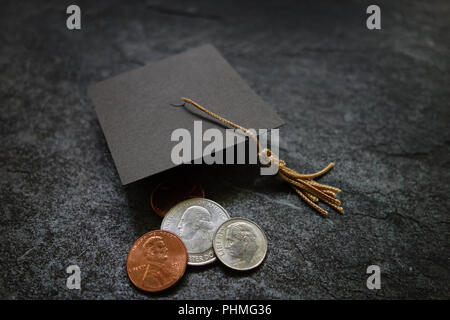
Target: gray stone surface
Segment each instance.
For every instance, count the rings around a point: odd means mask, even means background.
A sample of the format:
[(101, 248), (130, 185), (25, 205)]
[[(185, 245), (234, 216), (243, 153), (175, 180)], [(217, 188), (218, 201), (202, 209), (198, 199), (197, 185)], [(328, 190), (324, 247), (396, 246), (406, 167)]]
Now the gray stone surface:
[[(154, 299), (253, 298), (283, 299), (360, 298), (449, 298), (449, 245), (450, 139), (449, 22), (450, 6), (448, 1), (379, 1), (382, 11), (382, 31), (368, 31), (365, 26), (367, 1), (255, 2), (228, 1), (221, 5), (206, 0), (188, 4), (184, 1), (150, 1), (127, 5), (118, 1), (82, 1), (82, 31), (68, 31), (65, 26), (67, 1), (2, 1), (0, 12), (0, 171), (0, 298)], [(268, 258), (261, 267), (250, 273), (237, 273), (217, 263), (205, 268), (189, 267), (183, 279), (173, 288), (159, 294), (145, 294), (134, 288), (128, 280), (124, 264), (131, 244), (142, 234), (159, 227), (161, 220), (149, 207), (150, 191), (168, 173), (125, 187), (121, 185), (86, 90), (88, 84), (207, 42), (212, 42), (258, 94), (288, 123), (281, 130), (281, 156), (290, 166), (304, 172), (314, 171), (335, 160), (337, 168), (319, 181), (343, 188), (344, 216), (332, 212), (324, 219), (298, 198), (278, 177), (260, 177), (256, 167), (221, 166), (186, 168), (203, 182), (208, 198), (221, 203), (232, 215), (253, 219), (266, 231), (269, 242)], [(82, 272), (82, 290), (66, 290), (66, 266), (78, 263)], [(366, 288), (366, 268), (374, 263), (382, 269), (382, 290), (371, 291)]]

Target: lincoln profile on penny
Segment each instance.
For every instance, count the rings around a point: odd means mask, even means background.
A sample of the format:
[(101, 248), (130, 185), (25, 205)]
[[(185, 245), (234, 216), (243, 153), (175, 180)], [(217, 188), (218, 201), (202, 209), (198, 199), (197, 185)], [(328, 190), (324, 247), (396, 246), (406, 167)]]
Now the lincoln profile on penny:
[(154, 236), (148, 238), (143, 245), (144, 249), (144, 253), (147, 261), (146, 269), (142, 278), (142, 282), (144, 287), (149, 287), (162, 286), (167, 283), (177, 278), (177, 276), (170, 267), (168, 263), (168, 252), (169, 250), (162, 236)]
[(206, 208), (199, 206), (191, 206), (184, 212), (178, 224), (178, 233), (185, 244), (188, 252), (195, 253), (202, 253), (210, 248), (213, 235), (214, 226), (211, 220), (211, 213)]
[(256, 240), (256, 235), (252, 229), (244, 224), (240, 223), (236, 223), (229, 226), (226, 232), (226, 237), (225, 248), (228, 254), (233, 260), (233, 264), (248, 263), (252, 260), (258, 248)]

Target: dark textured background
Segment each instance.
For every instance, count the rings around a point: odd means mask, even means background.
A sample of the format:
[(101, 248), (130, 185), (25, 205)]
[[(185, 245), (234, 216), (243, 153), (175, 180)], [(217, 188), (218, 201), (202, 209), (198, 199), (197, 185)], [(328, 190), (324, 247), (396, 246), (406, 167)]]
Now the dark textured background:
[[(70, 1), (2, 1), (0, 8), (0, 173), (0, 298), (92, 298), (97, 299), (114, 298), (239, 298), (449, 298), (449, 248), (450, 136), (449, 25), (450, 5), (448, 1), (378, 1), (382, 11), (382, 31), (368, 31), (365, 26), (367, 1), (331, 1), (253, 2), (231, 1), (219, 5), (207, 0), (199, 2), (141, 1), (129, 6), (117, 1), (77, 1), (82, 10), (82, 31), (67, 31), (65, 10)], [(326, 220), (299, 199), (278, 177), (259, 177), (257, 167), (196, 167), (192, 170), (204, 184), (208, 198), (219, 202), (234, 216), (248, 217), (261, 225), (269, 238), (269, 253), (264, 265), (250, 273), (232, 272), (218, 263), (202, 268), (189, 267), (184, 277), (174, 288), (156, 295), (144, 294), (130, 284), (124, 267), (130, 245), (145, 232), (159, 228), (161, 220), (150, 208), (148, 199), (153, 187), (165, 174), (122, 188), (86, 90), (91, 83), (207, 42), (214, 44), (257, 93), (288, 123), (281, 129), (281, 156), (290, 166), (305, 172), (314, 171), (335, 160), (337, 168), (319, 181), (341, 187), (345, 216), (331, 212)], [(366, 287), (366, 267), (375, 263), (382, 267), (382, 290), (369, 291)], [(67, 290), (65, 267), (78, 263), (82, 272), (82, 290)]]

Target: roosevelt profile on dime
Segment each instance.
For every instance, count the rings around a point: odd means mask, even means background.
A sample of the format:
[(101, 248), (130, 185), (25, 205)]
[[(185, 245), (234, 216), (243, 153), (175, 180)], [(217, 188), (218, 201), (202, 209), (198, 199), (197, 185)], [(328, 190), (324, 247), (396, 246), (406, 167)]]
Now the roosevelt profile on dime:
[(265, 257), (267, 252), (267, 239), (262, 229), (257, 224), (250, 220), (243, 218), (233, 218), (224, 222), (217, 230), (213, 238), (213, 247), (216, 255), (220, 261), (229, 267), (238, 270), (249, 270), (255, 268), (261, 264)]
[(248, 265), (252, 260), (255, 254), (258, 249), (258, 245), (256, 241), (256, 235), (252, 229), (248, 226), (243, 223), (237, 223), (230, 225), (226, 231), (225, 249), (230, 257), (231, 263), (236, 266), (244, 265)]

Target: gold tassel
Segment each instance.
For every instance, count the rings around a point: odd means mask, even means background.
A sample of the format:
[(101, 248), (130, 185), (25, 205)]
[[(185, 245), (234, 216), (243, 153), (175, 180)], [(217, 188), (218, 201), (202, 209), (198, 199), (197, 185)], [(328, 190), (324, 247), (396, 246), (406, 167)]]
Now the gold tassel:
[(312, 174), (301, 174), (287, 167), (285, 162), (281, 160), (270, 150), (266, 148), (262, 149), (257, 137), (249, 130), (221, 117), (188, 98), (180, 98), (185, 102), (189, 103), (205, 113), (222, 122), (244, 132), (256, 141), (258, 148), (258, 154), (260, 162), (268, 166), (274, 163), (278, 166), (278, 174), (283, 180), (287, 181), (290, 185), (301, 198), (312, 207), (323, 215), (328, 215), (327, 211), (320, 207), (317, 203), (321, 201), (325, 203), (343, 215), (343, 209), (340, 205), (342, 204), (337, 198), (337, 193), (341, 192), (340, 189), (330, 186), (318, 183), (312, 179), (323, 175), (329, 171), (334, 167), (334, 163), (331, 163), (322, 170)]
[(278, 174), (283, 180), (287, 181), (299, 196), (307, 203), (323, 215), (328, 215), (328, 212), (316, 204), (319, 200), (324, 202), (343, 215), (343, 209), (340, 205), (341, 203), (337, 198), (335, 194), (342, 191), (340, 189), (319, 183), (311, 179), (322, 176), (334, 167), (334, 163), (331, 163), (322, 170), (313, 174), (301, 174), (287, 167), (285, 162), (281, 160), (269, 149), (264, 149), (258, 153), (261, 163), (268, 165), (274, 163), (278, 165)]

